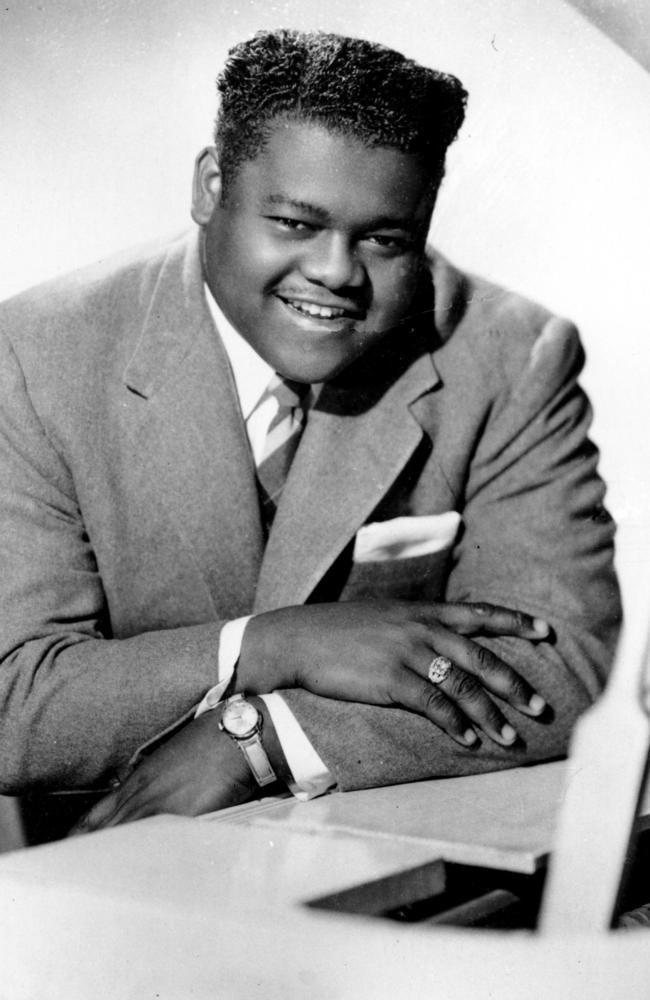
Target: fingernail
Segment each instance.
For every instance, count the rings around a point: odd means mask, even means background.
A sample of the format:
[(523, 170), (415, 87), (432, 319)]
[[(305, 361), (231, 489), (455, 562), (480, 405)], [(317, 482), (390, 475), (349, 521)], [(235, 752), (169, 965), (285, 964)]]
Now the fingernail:
[(542, 713), (546, 707), (546, 703), (543, 697), (536, 693), (531, 696), (528, 705), (529, 709), (534, 715), (538, 715)]
[(517, 737), (517, 733), (511, 725), (506, 724), (501, 728), (500, 734), (503, 740), (508, 743), (512, 743)]
[(533, 625), (534, 631), (538, 634), (542, 636), (547, 636), (550, 630), (549, 626), (547, 622), (539, 618), (533, 618)]
[(472, 745), (477, 742), (478, 737), (476, 733), (473, 729), (469, 728), (463, 735), (464, 742), (468, 745)]

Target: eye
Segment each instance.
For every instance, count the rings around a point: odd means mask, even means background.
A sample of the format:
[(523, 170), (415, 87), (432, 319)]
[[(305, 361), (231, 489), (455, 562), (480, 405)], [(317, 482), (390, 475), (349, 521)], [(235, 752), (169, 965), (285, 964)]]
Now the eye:
[(278, 216), (271, 216), (267, 217), (282, 231), (296, 233), (308, 233), (312, 231), (314, 227), (310, 224), (300, 219), (290, 217)]
[(370, 243), (374, 246), (386, 251), (390, 251), (394, 253), (403, 253), (412, 248), (414, 243), (410, 237), (401, 235), (373, 234), (366, 237), (366, 241)]

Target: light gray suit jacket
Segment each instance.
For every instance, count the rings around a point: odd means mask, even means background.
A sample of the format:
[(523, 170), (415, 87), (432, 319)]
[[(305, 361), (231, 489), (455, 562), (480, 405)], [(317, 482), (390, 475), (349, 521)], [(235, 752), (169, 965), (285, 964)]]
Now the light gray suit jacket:
[[(574, 718), (600, 691), (610, 662), (620, 610), (612, 565), (612, 525), (604, 510), (594, 448), (586, 438), (590, 407), (575, 383), (583, 358), (575, 329), (529, 301), (459, 273), (440, 258), (432, 257), (432, 285), (422, 289), (419, 320), (327, 386), (309, 418), (266, 549), (262, 540), (254, 472), (231, 375), (203, 295), (196, 233), (168, 245), (100, 265), (23, 294), (0, 307), (0, 784), (4, 790), (80, 787), (106, 782), (140, 744), (192, 707), (216, 680), (218, 638), (223, 622), (241, 614), (314, 600), (390, 597), (489, 601), (518, 608), (551, 621), (554, 639), (536, 646), (517, 639), (484, 640), (531, 680), (555, 708), (545, 723), (516, 717), (525, 742), (510, 751), (488, 743), (466, 752), (426, 720), (402, 711), (325, 700), (298, 689), (286, 693), (288, 702), (342, 789), (509, 766), (562, 753)], [(453, 552), (396, 561), (354, 564), (351, 557), (354, 535), (365, 522), (451, 511), (461, 511), (465, 526)]]

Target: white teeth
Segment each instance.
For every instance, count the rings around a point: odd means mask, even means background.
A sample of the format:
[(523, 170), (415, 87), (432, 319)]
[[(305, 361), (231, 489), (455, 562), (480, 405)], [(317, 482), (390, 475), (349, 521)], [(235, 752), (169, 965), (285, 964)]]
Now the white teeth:
[(298, 311), (310, 316), (327, 319), (339, 318), (344, 315), (344, 310), (328, 307), (320, 306), (315, 304), (302, 301), (292, 300), (286, 300), (292, 307)]

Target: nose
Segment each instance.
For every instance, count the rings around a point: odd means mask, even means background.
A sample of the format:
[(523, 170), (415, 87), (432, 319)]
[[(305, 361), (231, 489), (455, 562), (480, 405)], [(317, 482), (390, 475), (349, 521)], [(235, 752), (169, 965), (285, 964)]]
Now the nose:
[(354, 287), (361, 287), (365, 279), (364, 269), (348, 239), (343, 234), (322, 231), (306, 250), (300, 266), (303, 274), (310, 282), (323, 285), (331, 290)]

